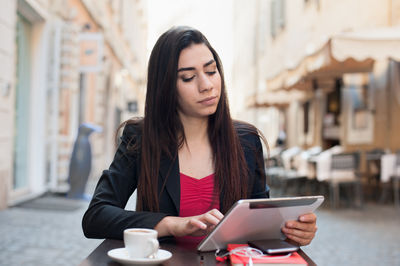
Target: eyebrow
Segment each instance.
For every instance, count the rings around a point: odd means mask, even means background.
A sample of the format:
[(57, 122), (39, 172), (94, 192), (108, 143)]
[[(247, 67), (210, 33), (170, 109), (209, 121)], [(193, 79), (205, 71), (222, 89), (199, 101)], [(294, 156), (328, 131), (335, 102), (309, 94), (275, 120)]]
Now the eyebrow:
[[(184, 71), (188, 71), (195, 70), (195, 68), (193, 67), (187, 67), (185, 68), (180, 68), (176, 71), (179, 72)], [(211, 59), (211, 60), (204, 64), (203, 67), (206, 67), (210, 65), (216, 61), (213, 59)]]

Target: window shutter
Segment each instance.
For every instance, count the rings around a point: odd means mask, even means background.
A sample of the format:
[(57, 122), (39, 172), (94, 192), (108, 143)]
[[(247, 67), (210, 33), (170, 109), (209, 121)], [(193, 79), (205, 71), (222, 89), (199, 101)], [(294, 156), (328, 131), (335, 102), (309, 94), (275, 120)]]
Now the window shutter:
[(278, 6), (277, 15), (278, 19), (277, 23), (280, 30), (281, 29), (285, 27), (285, 0), (279, 0), (277, 6)]
[(276, 20), (276, 6), (277, 4), (275, 0), (273, 0), (271, 1), (270, 12), (270, 16), (271, 20), (270, 22), (271, 32), (271, 36), (274, 37), (276, 36), (276, 27), (277, 29)]

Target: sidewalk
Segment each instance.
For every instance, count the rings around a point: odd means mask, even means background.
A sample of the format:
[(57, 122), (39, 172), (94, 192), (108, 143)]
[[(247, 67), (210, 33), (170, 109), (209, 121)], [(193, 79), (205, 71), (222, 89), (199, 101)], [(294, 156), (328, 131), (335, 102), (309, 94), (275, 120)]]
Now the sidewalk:
[[(67, 265), (77, 265), (103, 240), (90, 240), (85, 238), (82, 233), (81, 224), (82, 215), (87, 207), (88, 202), (69, 200), (65, 198), (46, 196), (34, 204), (27, 204), (20, 207), (14, 207), (0, 212), (0, 233), (1, 237), (0, 246), (0, 265), (30, 265), (34, 266)], [(44, 204), (44, 200), (50, 202), (50, 204)], [(54, 210), (58, 206), (60, 210)]]
[[(73, 201), (63, 198), (45, 197), (45, 203), (39, 201), (28, 203), (20, 207), (14, 207), (0, 212), (0, 265), (32, 265), (37, 266), (78, 265), (102, 240), (85, 239), (81, 229), (81, 219), (88, 203), (84, 201)], [(333, 210), (323, 207), (317, 211), (319, 229), (317, 235), (312, 244), (302, 249), (319, 265), (400, 265), (400, 235), (399, 231), (400, 219), (400, 211), (389, 205), (366, 204), (364, 210), (348, 209)], [(57, 207), (62, 210), (55, 210), (51, 207)], [(39, 209), (47, 206), (48, 210)]]
[(400, 209), (395, 209), (393, 205), (382, 205), (367, 203), (363, 210), (353, 209), (340, 209), (334, 210), (324, 207), (320, 208), (317, 212), (317, 221), (318, 231), (316, 236), (311, 244), (303, 249), (318, 265), (355, 265), (400, 265)]

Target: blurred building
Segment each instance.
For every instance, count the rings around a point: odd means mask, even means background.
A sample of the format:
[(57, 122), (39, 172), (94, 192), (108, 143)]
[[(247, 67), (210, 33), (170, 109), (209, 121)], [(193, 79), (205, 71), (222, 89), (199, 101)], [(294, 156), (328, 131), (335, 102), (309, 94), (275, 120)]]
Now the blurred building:
[(81, 123), (91, 123), (102, 127), (102, 133), (96, 133), (91, 137), (93, 156), (92, 175), (99, 176), (103, 167), (111, 161), (115, 147), (114, 137), (116, 129), (121, 122), (130, 117), (142, 115), (145, 91), (146, 44), (147, 39), (146, 6), (143, 0), (115, 0), (111, 1), (79, 0), (0, 0), (0, 34), (2, 38), (0, 45), (0, 114), (1, 118), (0, 141), (0, 209), (41, 194), (47, 191), (65, 191), (69, 188), (67, 182), (69, 161), (74, 141)]
[(324, 149), (337, 145), (343, 146), (345, 150), (368, 150), (380, 148), (394, 152), (400, 148), (400, 140), (397, 136), (400, 126), (400, 120), (395, 118), (400, 114), (400, 30), (400, 0), (367, 0), (363, 1), (351, 0), (271, 0), (258, 2), (258, 41), (257, 60), (259, 84), (252, 89), (252, 95), (247, 98), (247, 104), (257, 111), (256, 123), (266, 134), (271, 144), (274, 145), (280, 131), (286, 132), (288, 146), (299, 146), (305, 148), (320, 146)]
[(233, 3), (233, 11), (234, 15), (233, 22), (233, 45), (234, 49), (232, 57), (232, 86), (228, 88), (228, 93), (231, 89), (234, 93), (229, 95), (230, 106), (232, 116), (236, 119), (243, 120), (252, 123), (256, 123), (257, 109), (253, 108), (249, 109), (246, 105), (245, 99), (251, 96), (257, 88), (259, 79), (258, 74), (258, 51), (259, 47), (258, 38), (263, 35), (259, 33), (259, 26), (262, 25), (261, 18), (257, 16), (261, 13), (258, 10), (261, 1), (245, 1), (235, 0)]

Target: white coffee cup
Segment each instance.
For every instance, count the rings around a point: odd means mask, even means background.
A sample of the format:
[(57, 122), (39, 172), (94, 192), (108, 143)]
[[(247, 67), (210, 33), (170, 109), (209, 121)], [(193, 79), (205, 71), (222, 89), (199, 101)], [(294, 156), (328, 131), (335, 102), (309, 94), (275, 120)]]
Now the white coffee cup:
[(159, 247), (159, 243), (157, 239), (158, 233), (156, 230), (140, 228), (132, 228), (124, 230), (124, 241), (125, 247), (128, 253), (131, 258), (150, 258), (154, 257), (157, 253)]

